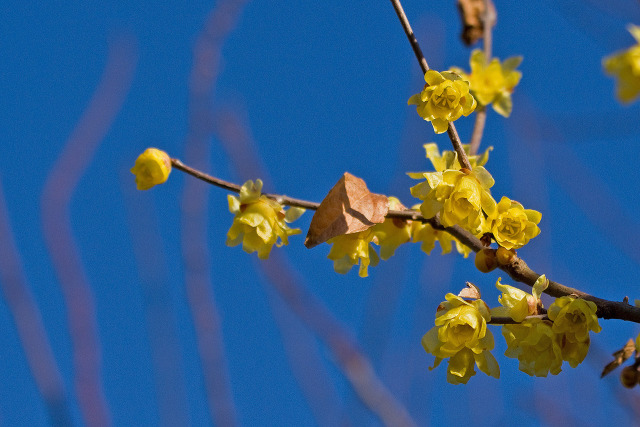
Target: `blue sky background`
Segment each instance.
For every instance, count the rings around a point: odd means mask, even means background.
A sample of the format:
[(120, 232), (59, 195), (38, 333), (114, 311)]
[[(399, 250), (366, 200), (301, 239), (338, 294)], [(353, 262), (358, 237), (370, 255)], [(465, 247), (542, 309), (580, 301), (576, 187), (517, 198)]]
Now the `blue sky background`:
[[(446, 135), (435, 135), (405, 102), (423, 86), (420, 70), (389, 2), (285, 2), (247, 1), (223, 42), (214, 93), (199, 104), (190, 101), (189, 84), (196, 42), (216, 2), (19, 2), (8, 0), (0, 5), (3, 23), (0, 27), (0, 175), (7, 212), (26, 282), (41, 317), (64, 386), (73, 425), (85, 425), (74, 384), (73, 341), (60, 279), (43, 235), (43, 193), (46, 182), (101, 80), (110, 50), (124, 53), (133, 70), (128, 93), (95, 153), (83, 152), (90, 161), (79, 177), (67, 213), (95, 308), (101, 363), (100, 383), (113, 425), (208, 425), (212, 423), (194, 320), (186, 288), (182, 214), (183, 190), (189, 184), (208, 199), (206, 229), (196, 236), (208, 244), (205, 260), (209, 294), (199, 300), (218, 314), (224, 361), (208, 368), (226, 374), (238, 425), (376, 425), (380, 422), (358, 399), (325, 338), (307, 319), (334, 319), (331, 331), (339, 330), (371, 363), (378, 377), (418, 424), (600, 425), (615, 420), (626, 426), (638, 418), (630, 408), (638, 392), (621, 389), (615, 374), (601, 381), (598, 376), (609, 355), (640, 331), (637, 325), (602, 320), (603, 331), (592, 338), (592, 351), (583, 364), (549, 379), (532, 378), (517, 370), (517, 361), (506, 359), (499, 328), (493, 328), (503, 378), (494, 381), (480, 373), (465, 386), (447, 385), (445, 366), (429, 372), (434, 358), (423, 351), (419, 338), (433, 326), (434, 311), (446, 292), (457, 292), (468, 279), (480, 287), (488, 304), (497, 305), (496, 272), (484, 275), (458, 255), (423, 254), (416, 245), (405, 245), (362, 280), (355, 270), (344, 276), (334, 273), (326, 244), (309, 250), (301, 246), (312, 214), (306, 213), (297, 224), (304, 232), (279, 252), (298, 277), (294, 284), (322, 305), (322, 317), (309, 308), (305, 325), (254, 256), (223, 244), (231, 220), (224, 190), (186, 182), (193, 179), (175, 170), (166, 185), (138, 193), (128, 170), (145, 147), (154, 146), (186, 161), (191, 156), (205, 163), (212, 174), (236, 182), (263, 177), (266, 190), (319, 202), (346, 170), (364, 179), (372, 192), (395, 195), (410, 206), (408, 171), (428, 170), (422, 144), (434, 141), (443, 149), (451, 149)], [(514, 111), (507, 121), (490, 110), (483, 145), (495, 147), (487, 167), (496, 180), (494, 196), (506, 195), (542, 212), (541, 235), (519, 252), (535, 271), (601, 297), (615, 300), (640, 298), (636, 279), (640, 274), (640, 176), (637, 165), (640, 103), (622, 107), (613, 97), (613, 80), (602, 73), (601, 58), (634, 43), (624, 26), (640, 22), (640, 7), (635, 1), (580, 2), (546, 0), (535, 4), (499, 0), (493, 50), (500, 59), (521, 54), (523, 78), (513, 95)], [(0, 425), (52, 425), (30, 370), (6, 293), (0, 305)], [(431, 67), (441, 70), (454, 65), (468, 69), (469, 50), (459, 42), (460, 24), (454, 2), (405, 1), (405, 10)], [(204, 159), (186, 151), (187, 143), (206, 128)], [(456, 123), (463, 140), (470, 136), (473, 118)], [(189, 121), (203, 104), (210, 112), (205, 121)], [(236, 123), (232, 145), (219, 130)], [(249, 137), (249, 145), (240, 144), (242, 132)]]

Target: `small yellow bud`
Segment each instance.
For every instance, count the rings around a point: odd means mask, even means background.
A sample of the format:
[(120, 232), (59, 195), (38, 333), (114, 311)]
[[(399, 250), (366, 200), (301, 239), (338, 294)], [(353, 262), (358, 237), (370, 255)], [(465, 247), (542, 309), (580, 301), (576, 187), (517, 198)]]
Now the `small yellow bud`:
[(633, 366), (627, 366), (621, 371), (620, 380), (623, 386), (627, 388), (633, 388), (637, 384), (640, 379), (640, 374), (637, 368)]
[(171, 171), (171, 157), (165, 152), (155, 148), (148, 148), (137, 158), (134, 167), (130, 170), (136, 177), (137, 190), (147, 190), (156, 185), (166, 182)]
[(509, 250), (503, 247), (499, 247), (496, 251), (496, 259), (498, 264), (502, 266), (510, 264), (513, 260), (515, 258), (516, 254), (515, 250)]
[(480, 272), (487, 273), (497, 268), (498, 264), (496, 257), (496, 251), (493, 249), (484, 249), (476, 253), (475, 264)]

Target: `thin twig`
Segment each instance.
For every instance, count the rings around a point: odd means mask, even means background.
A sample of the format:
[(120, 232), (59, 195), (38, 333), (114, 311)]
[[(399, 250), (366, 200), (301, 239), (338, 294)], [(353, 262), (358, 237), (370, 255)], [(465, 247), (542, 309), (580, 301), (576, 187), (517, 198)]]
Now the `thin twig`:
[[(411, 27), (407, 17), (399, 0), (391, 0), (391, 2), (414, 52), (421, 68), (424, 74), (428, 71), (429, 67)], [(472, 169), (466, 154), (462, 148), (462, 144), (454, 124), (450, 122), (447, 132), (454, 148), (454, 149), (458, 154), (458, 158), (461, 166), (469, 170)]]
[(454, 148), (458, 156), (458, 159), (461, 166), (471, 171), (472, 168), (467, 156), (462, 145), (462, 143), (453, 122), (449, 122), (449, 126), (447, 132)]
[[(240, 185), (225, 181), (197, 170), (186, 165), (178, 159), (172, 158), (171, 160), (173, 167), (189, 174), (203, 181), (239, 194), (241, 187)], [(299, 207), (311, 210), (317, 210), (319, 203), (312, 202), (281, 195), (266, 193), (262, 194), (284, 205)]]
[[(640, 323), (640, 308), (621, 301), (611, 301), (596, 297), (589, 294), (553, 281), (549, 281), (549, 285), (544, 292), (552, 297), (573, 296), (594, 302), (598, 306), (597, 316), (606, 319), (618, 319)], [(475, 252), (485, 248), (482, 242), (468, 231), (457, 225), (450, 227), (443, 226), (437, 215), (432, 218), (426, 218), (415, 210), (398, 211), (390, 210), (386, 216), (388, 218), (395, 218), (425, 222), (430, 224), (436, 229), (446, 231)], [(504, 271), (514, 280), (532, 287), (541, 274), (537, 273), (528, 267), (524, 260), (516, 256), (509, 264), (499, 268)], [(231, 191), (239, 192), (240, 185), (227, 182), (203, 173), (185, 165), (179, 159), (172, 159), (172, 163), (176, 168), (204, 181)], [(303, 207), (312, 210), (317, 210), (319, 204), (282, 195), (262, 193), (284, 205)]]
[(398, 17), (411, 46), (424, 74), (430, 69), (427, 62), (415, 36), (401, 4), (399, 0), (390, 0)]

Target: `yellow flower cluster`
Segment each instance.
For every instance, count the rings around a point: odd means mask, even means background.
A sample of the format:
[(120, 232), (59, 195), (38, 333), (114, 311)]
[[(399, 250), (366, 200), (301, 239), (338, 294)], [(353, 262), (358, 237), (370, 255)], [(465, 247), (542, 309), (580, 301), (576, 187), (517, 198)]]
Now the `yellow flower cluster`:
[(497, 288), (503, 292), (499, 300), (502, 306), (491, 310), (492, 317), (507, 316), (520, 323), (502, 326), (502, 333), (508, 345), (505, 355), (512, 358), (518, 358), (520, 370), (532, 376), (544, 377), (550, 373), (556, 376), (561, 370), (562, 362), (566, 361), (574, 368), (583, 361), (588, 351), (590, 340), (589, 331), (599, 332), (601, 329), (598, 323), (595, 303), (567, 296), (559, 298), (549, 307), (548, 314), (549, 320), (543, 320), (538, 318), (526, 319), (527, 316), (538, 314), (542, 307), (540, 296), (548, 284), (546, 277), (542, 274), (535, 283), (531, 294), (510, 286), (501, 284), (499, 278), (496, 284)]
[(531, 376), (545, 377), (550, 373), (556, 376), (561, 370), (563, 359), (558, 337), (552, 330), (551, 322), (534, 318), (517, 325), (503, 325), (502, 332), (508, 346), (505, 355), (511, 358), (518, 358), (519, 362), (519, 369)]
[(420, 207), (421, 213), (428, 219), (440, 213), (440, 219), (443, 225), (449, 227), (455, 225), (459, 225), (475, 235), (480, 235), (489, 230), (487, 218), (495, 214), (497, 204), (490, 194), (489, 189), (495, 182), (487, 170), (481, 166), (477, 166), (472, 171), (451, 169), (440, 172), (423, 173), (424, 181), (411, 188), (411, 195), (424, 201)]
[[(492, 176), (484, 167), (488, 159), (491, 146), (481, 155), (468, 156), (473, 171), (461, 169), (456, 152), (444, 151), (441, 155), (435, 143), (425, 144), (426, 156), (431, 162), (436, 172), (407, 173), (412, 179), (427, 179), (411, 188), (411, 195), (424, 201), (420, 206), (421, 213), (429, 219), (439, 213), (442, 224), (448, 226), (459, 225), (479, 237), (486, 233), (490, 233), (498, 244), (507, 249), (519, 249), (541, 232), (537, 225), (541, 219), (541, 214), (534, 210), (526, 209), (519, 203), (504, 196), (498, 204), (491, 195), (490, 190), (494, 183)], [(427, 242), (425, 249), (431, 250), (436, 240), (421, 229), (423, 234), (418, 239)], [(466, 151), (469, 145), (464, 145)]]
[(298, 218), (305, 210), (291, 207), (286, 213), (280, 204), (261, 194), (263, 182), (259, 179), (254, 182), (249, 180), (242, 186), (238, 197), (228, 194), (229, 211), (235, 215), (233, 223), (227, 234), (226, 245), (232, 247), (242, 243), (243, 250), (248, 253), (257, 252), (260, 259), (267, 259), (274, 244), (280, 246), (288, 243), (288, 236), (301, 233), (301, 229), (290, 229), (285, 222), (291, 222)]
[(603, 59), (603, 65), (607, 73), (617, 78), (617, 96), (623, 102), (628, 103), (637, 98), (640, 93), (640, 26), (629, 25), (628, 29), (637, 43), (628, 49)]
[(507, 59), (501, 64), (499, 59), (493, 58), (489, 63), (482, 50), (477, 49), (472, 52), (470, 60), (471, 73), (466, 73), (458, 68), (453, 68), (454, 71), (461, 75), (463, 79), (469, 81), (471, 92), (479, 104), (486, 106), (490, 104), (496, 112), (505, 117), (509, 116), (512, 110), (512, 105), (511, 94), (514, 88), (519, 82), (522, 76), (520, 72), (515, 70), (522, 61), (522, 57), (512, 57)]
[(148, 148), (137, 158), (134, 167), (130, 170), (135, 176), (136, 185), (138, 190), (147, 190), (156, 185), (164, 183), (167, 180), (172, 168), (171, 163), (171, 159), (167, 153), (161, 150), (154, 148)]
[(446, 301), (441, 303), (436, 314), (435, 327), (428, 331), (422, 338), (422, 344), (426, 352), (433, 354), (436, 358), (432, 369), (438, 366), (444, 358), (449, 358), (447, 374), (447, 381), (453, 384), (466, 384), (471, 376), (475, 375), (474, 363), (483, 372), (492, 377), (499, 378), (500, 373), (498, 364), (494, 356), (488, 351), (494, 349), (494, 339), (486, 324), (491, 318), (488, 308), (482, 300), (468, 301), (449, 292), (445, 297)]
[(449, 122), (455, 121), (463, 115), (467, 116), (476, 109), (477, 102), (469, 92), (469, 83), (461, 78), (458, 74), (451, 72), (439, 72), (432, 70), (426, 72), (424, 77), (426, 84), (421, 92), (412, 96), (408, 101), (408, 105), (417, 105), (417, 112), (423, 119), (432, 123), (435, 132), (439, 134), (447, 131), (449, 126)]
[(371, 243), (375, 236), (373, 234), (371, 228), (367, 230), (355, 233), (342, 235), (331, 238), (326, 242), (332, 245), (329, 253), (328, 258), (334, 261), (334, 270), (338, 273), (345, 274), (355, 265), (360, 264), (359, 271), (359, 277), (368, 277), (368, 265), (376, 266), (380, 261), (377, 254)]
[[(345, 274), (355, 265), (360, 264), (359, 271), (359, 277), (368, 277), (368, 265), (375, 266), (380, 262), (372, 242), (380, 246), (380, 258), (386, 260), (393, 256), (397, 248), (411, 239), (411, 221), (407, 221), (388, 217), (383, 223), (377, 224), (370, 228), (360, 232), (337, 236), (330, 239), (326, 242), (332, 245), (328, 258), (334, 261), (334, 270), (341, 274)], [(404, 208), (396, 197), (389, 197), (389, 209), (398, 210)]]
[(570, 366), (574, 368), (583, 361), (587, 354), (590, 343), (589, 331), (597, 333), (601, 331), (596, 314), (597, 306), (593, 302), (567, 296), (558, 298), (549, 308), (548, 313), (549, 318), (553, 321), (553, 332), (560, 337), (560, 344), (563, 359), (569, 362)]

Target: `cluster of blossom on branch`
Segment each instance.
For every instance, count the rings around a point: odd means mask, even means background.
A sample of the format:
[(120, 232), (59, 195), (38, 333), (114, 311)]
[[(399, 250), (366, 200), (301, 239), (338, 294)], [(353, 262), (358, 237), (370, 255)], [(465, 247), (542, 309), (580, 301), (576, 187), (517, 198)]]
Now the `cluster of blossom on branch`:
[[(496, 201), (490, 191), (495, 182), (485, 166), (492, 146), (482, 154), (476, 154), (477, 146), (461, 144), (452, 122), (473, 113), (479, 105), (483, 115), (490, 104), (499, 115), (507, 117), (513, 112), (511, 95), (522, 76), (516, 69), (523, 58), (513, 57), (502, 62), (496, 58), (489, 60), (483, 51), (475, 50), (471, 53), (469, 74), (458, 67), (442, 72), (426, 69), (424, 89), (408, 99), (408, 104), (415, 105), (418, 115), (431, 124), (436, 134), (448, 132), (455, 150), (440, 152), (435, 142), (423, 146), (435, 171), (408, 173), (411, 178), (425, 180), (410, 188), (411, 195), (420, 200), (420, 204), (408, 209), (396, 198), (369, 192), (363, 180), (345, 173), (320, 204), (262, 194), (262, 181), (248, 181), (242, 186), (226, 183), (189, 168), (162, 151), (151, 148), (140, 155), (131, 171), (135, 174), (138, 189), (146, 190), (167, 180), (173, 163), (196, 177), (239, 193), (239, 197), (229, 196), (229, 209), (235, 216), (227, 235), (227, 246), (241, 245), (247, 253), (257, 252), (259, 258), (267, 259), (273, 246), (287, 245), (289, 236), (301, 233), (287, 225), (303, 213), (302, 205), (315, 210), (305, 242), (309, 248), (325, 242), (332, 245), (328, 255), (338, 273), (345, 274), (358, 264), (360, 277), (368, 277), (368, 268), (392, 257), (399, 246), (409, 242), (420, 243), (423, 251), (429, 255), (439, 241), (443, 253), (449, 253), (455, 244), (458, 252), (467, 257), (472, 249), (457, 230), (470, 234), (477, 241), (475, 263), (480, 272), (488, 272), (498, 267), (507, 270), (517, 257), (515, 253), (540, 233), (541, 214), (505, 196)], [(475, 367), (493, 377), (499, 378), (500, 369), (493, 354), (494, 336), (487, 325), (500, 323), (507, 346), (505, 356), (518, 359), (520, 370), (532, 376), (558, 375), (564, 362), (575, 368), (585, 359), (590, 345), (590, 332), (600, 332), (598, 305), (567, 291), (545, 310), (539, 298), (550, 283), (544, 275), (536, 275), (528, 284), (536, 280), (531, 293), (497, 282), (500, 306), (491, 308), (481, 299), (479, 290), (471, 284), (457, 295), (448, 292), (436, 311), (435, 325), (422, 338), (423, 349), (435, 356), (434, 368), (448, 358), (447, 379), (452, 384), (466, 383), (475, 373)], [(640, 96), (640, 27), (631, 26), (630, 31), (638, 43), (626, 50), (602, 61), (606, 71), (618, 78), (618, 98), (628, 103)], [(630, 388), (640, 382), (640, 335), (614, 354), (615, 359), (603, 370), (603, 377), (636, 353), (635, 362), (622, 370), (622, 383)]]
[(490, 352), (494, 346), (494, 338), (487, 326), (493, 317), (509, 318), (515, 323), (502, 325), (502, 332), (508, 347), (504, 356), (519, 359), (519, 369), (532, 376), (546, 377), (549, 373), (556, 375), (560, 372), (563, 361), (567, 361), (574, 368), (583, 361), (587, 354), (590, 342), (589, 332), (600, 332), (601, 328), (598, 323), (595, 303), (568, 296), (559, 298), (545, 311), (539, 298), (549, 283), (543, 274), (535, 283), (531, 294), (514, 287), (502, 284), (499, 278), (495, 286), (503, 293), (499, 298), (501, 306), (491, 309), (481, 300), (479, 291), (472, 284), (457, 295), (449, 293), (438, 307), (434, 327), (424, 335), (422, 342), (424, 349), (436, 357), (434, 368), (448, 357), (447, 381), (453, 384), (465, 384), (475, 373), (474, 365), (490, 376), (498, 378), (500, 373), (497, 361)]

